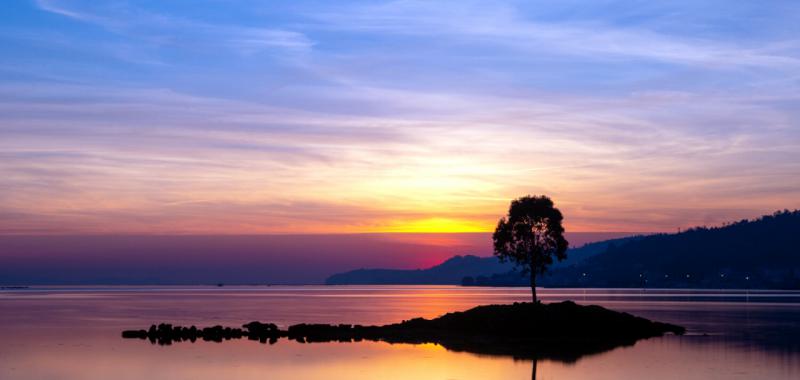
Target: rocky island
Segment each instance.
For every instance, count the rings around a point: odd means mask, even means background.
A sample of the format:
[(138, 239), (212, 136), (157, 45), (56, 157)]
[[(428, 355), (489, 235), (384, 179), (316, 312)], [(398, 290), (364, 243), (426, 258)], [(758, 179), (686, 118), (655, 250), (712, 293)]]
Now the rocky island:
[(121, 337), (145, 339), (154, 344), (167, 345), (177, 342), (202, 340), (220, 342), (226, 340), (247, 338), (265, 343), (274, 343), (283, 338), (303, 343), (326, 342), (381, 341), (392, 343), (437, 343), (450, 350), (493, 355), (512, 356), (518, 358), (553, 358), (567, 361), (574, 360), (583, 355), (605, 351), (619, 346), (630, 345), (641, 339), (659, 336), (669, 333), (679, 335), (685, 332), (684, 327), (652, 321), (626, 313), (613, 311), (599, 306), (585, 306), (566, 301), (558, 303), (521, 303), (479, 306), (466, 311), (449, 313), (434, 319), (417, 318), (383, 326), (368, 326), (344, 324), (295, 324), (283, 330), (273, 323), (251, 322), (239, 327), (216, 326), (203, 328), (176, 326), (169, 324), (152, 325), (148, 330), (125, 330)]

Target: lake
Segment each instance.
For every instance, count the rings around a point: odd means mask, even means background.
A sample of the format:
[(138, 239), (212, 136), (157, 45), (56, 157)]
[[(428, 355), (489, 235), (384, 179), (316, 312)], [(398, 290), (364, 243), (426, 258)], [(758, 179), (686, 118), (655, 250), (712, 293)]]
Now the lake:
[(143, 340), (123, 340), (119, 333), (124, 329), (146, 328), (153, 323), (237, 326), (255, 320), (275, 323), (282, 327), (302, 322), (384, 324), (420, 316), (428, 318), (482, 304), (529, 301), (530, 290), (522, 288), (486, 288), (447, 286), (320, 286), (172, 287), (40, 287), (0, 290), (0, 379), (472, 379), (545, 379), (800, 379), (800, 291), (744, 291), (621, 289), (540, 289), (539, 296), (545, 302), (569, 300), (584, 304), (596, 304), (652, 319), (686, 326), (688, 334), (643, 340), (636, 344), (578, 358), (575, 362), (518, 360), (504, 356), (491, 356), (449, 351), (435, 344), (412, 345), (377, 342), (303, 344), (283, 339), (272, 345), (245, 340), (222, 342), (184, 342), (162, 347)]

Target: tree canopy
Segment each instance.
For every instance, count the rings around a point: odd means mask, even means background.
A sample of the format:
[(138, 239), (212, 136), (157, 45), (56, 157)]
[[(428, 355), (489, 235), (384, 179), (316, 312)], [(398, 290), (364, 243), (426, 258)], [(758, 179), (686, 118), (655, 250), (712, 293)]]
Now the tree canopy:
[(553, 201), (547, 196), (532, 196), (528, 195), (512, 201), (507, 216), (500, 219), (493, 235), (494, 253), (502, 261), (511, 261), (524, 274), (529, 274), (533, 300), (536, 303), (536, 276), (545, 273), (547, 269), (556, 259), (561, 260), (565, 259), (568, 242), (563, 236), (564, 230), (562, 223), (563, 217), (560, 211), (554, 207)]

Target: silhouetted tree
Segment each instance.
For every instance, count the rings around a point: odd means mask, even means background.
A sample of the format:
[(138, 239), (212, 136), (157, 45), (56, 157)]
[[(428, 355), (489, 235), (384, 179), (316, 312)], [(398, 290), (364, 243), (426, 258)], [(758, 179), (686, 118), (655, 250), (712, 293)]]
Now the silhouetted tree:
[(568, 242), (563, 236), (564, 230), (562, 224), (563, 216), (548, 196), (532, 196), (528, 195), (512, 201), (507, 216), (500, 219), (493, 235), (494, 253), (502, 262), (509, 261), (515, 264), (523, 274), (529, 274), (533, 302), (537, 302), (536, 291), (536, 275), (544, 273), (553, 262), (554, 258), (561, 260), (565, 259)]

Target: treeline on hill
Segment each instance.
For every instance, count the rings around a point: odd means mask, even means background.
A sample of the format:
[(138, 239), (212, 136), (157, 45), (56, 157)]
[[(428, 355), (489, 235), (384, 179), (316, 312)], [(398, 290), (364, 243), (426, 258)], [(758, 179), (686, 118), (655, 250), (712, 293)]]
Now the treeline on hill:
[[(603, 252), (566, 267), (555, 268), (547, 275), (540, 279), (540, 285), (548, 287), (616, 287), (753, 288), (800, 289), (800, 211), (785, 210), (753, 220), (745, 220), (717, 227), (697, 227), (675, 234), (655, 234), (608, 245)], [(462, 285), (493, 286), (526, 286), (529, 280), (513, 271), (496, 274), (463, 278)]]

